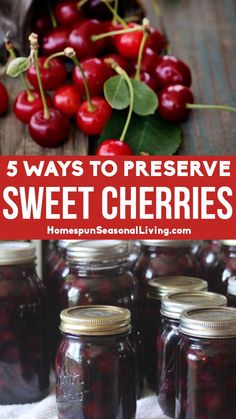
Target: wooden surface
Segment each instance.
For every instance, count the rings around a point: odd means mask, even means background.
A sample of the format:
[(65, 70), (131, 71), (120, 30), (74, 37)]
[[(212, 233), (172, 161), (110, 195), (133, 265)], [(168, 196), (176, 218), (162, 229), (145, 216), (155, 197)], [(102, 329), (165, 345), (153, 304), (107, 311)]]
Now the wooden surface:
[[(195, 102), (202, 103), (226, 104), (236, 107), (236, 0), (160, 0), (164, 25), (174, 54), (188, 63), (192, 70), (193, 76), (193, 90), (195, 98)], [(236, 154), (236, 114), (220, 111), (193, 111), (191, 117), (187, 123), (183, 124), (183, 145), (179, 151), (180, 155), (223, 155)], [(44, 149), (36, 145), (28, 136), (27, 129), (10, 114), (7, 118), (0, 118), (0, 154), (5, 155), (55, 155), (83, 155), (88, 153), (88, 143), (85, 137), (74, 128), (68, 142), (62, 147), (55, 149)], [(159, 22), (153, 10), (153, 0), (144, 1), (147, 11), (152, 23), (158, 26)], [(19, 87), (15, 80), (8, 79), (7, 83), (13, 98)]]

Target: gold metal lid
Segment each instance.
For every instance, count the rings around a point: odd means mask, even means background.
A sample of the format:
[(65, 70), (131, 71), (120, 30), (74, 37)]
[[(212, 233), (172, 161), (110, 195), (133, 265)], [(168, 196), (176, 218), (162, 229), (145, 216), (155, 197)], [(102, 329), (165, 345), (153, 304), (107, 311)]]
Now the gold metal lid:
[(220, 240), (220, 242), (222, 245), (231, 246), (235, 247), (236, 245), (236, 240)]
[(187, 292), (175, 293), (167, 295), (168, 296), (163, 297), (161, 305), (161, 314), (167, 317), (174, 319), (179, 319), (182, 312), (196, 307), (210, 307), (227, 306), (227, 298), (223, 295), (210, 292), (198, 291), (193, 292)]
[(228, 283), (227, 292), (232, 295), (235, 295), (236, 297), (236, 276), (233, 276), (228, 279)]
[(72, 244), (67, 247), (67, 257), (68, 261), (89, 262), (93, 262), (97, 261), (102, 262), (110, 262), (118, 260), (128, 260), (128, 245), (127, 241), (115, 240), (92, 240), (88, 241), (82, 241)]
[(166, 247), (176, 247), (176, 248), (180, 247), (184, 247), (191, 246), (193, 242), (192, 240), (140, 240), (141, 244), (145, 246), (149, 246)]
[(83, 240), (58, 240), (57, 245), (60, 249), (66, 249), (69, 245), (77, 242), (81, 242)]
[(180, 332), (194, 337), (211, 338), (219, 338), (236, 337), (236, 308), (222, 307), (214, 308), (200, 308), (186, 311), (181, 315), (180, 320)]
[(80, 306), (67, 309), (62, 311), (60, 315), (61, 321), (60, 330), (66, 333), (77, 335), (111, 335), (123, 333), (129, 331), (131, 328), (130, 321), (131, 323), (131, 314), (128, 309), (111, 306), (99, 305), (92, 305), (90, 306)]
[(193, 277), (179, 276), (165, 276), (167, 277), (162, 277), (151, 279), (153, 280), (148, 281), (148, 297), (152, 299), (157, 299), (159, 300), (166, 295), (170, 293), (190, 291), (203, 291), (208, 289), (208, 285), (206, 281), (202, 279)]
[(1, 242), (0, 243), (0, 265), (13, 265), (36, 261), (35, 260), (36, 258), (36, 251), (35, 246), (31, 243), (20, 241), (3, 241)]

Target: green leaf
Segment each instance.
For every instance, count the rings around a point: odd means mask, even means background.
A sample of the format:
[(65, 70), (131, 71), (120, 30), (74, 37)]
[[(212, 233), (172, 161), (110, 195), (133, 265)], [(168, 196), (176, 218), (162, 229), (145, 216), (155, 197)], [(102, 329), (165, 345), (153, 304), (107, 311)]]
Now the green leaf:
[(134, 91), (134, 112), (137, 114), (141, 116), (145, 116), (149, 115), (154, 114), (158, 106), (158, 100), (157, 95), (152, 89), (142, 82), (138, 80), (132, 79), (131, 80)]
[(7, 74), (11, 77), (16, 77), (22, 73), (28, 70), (30, 66), (30, 62), (29, 58), (21, 57), (17, 57), (10, 62), (7, 69)]
[(130, 102), (130, 95), (128, 86), (126, 81), (124, 77), (119, 75), (112, 77), (105, 82), (104, 87), (104, 92), (106, 99), (112, 108), (120, 110), (127, 108)]
[[(152, 115), (145, 117), (143, 117), (133, 114), (129, 128), (125, 140), (131, 147), (136, 155), (140, 155), (140, 153), (147, 153), (150, 155), (171, 155), (176, 153), (181, 143), (181, 130), (179, 125), (165, 121), (156, 115)], [(115, 138), (119, 139), (127, 117), (127, 112), (114, 112), (111, 118), (108, 122), (99, 140), (99, 143), (108, 138)]]

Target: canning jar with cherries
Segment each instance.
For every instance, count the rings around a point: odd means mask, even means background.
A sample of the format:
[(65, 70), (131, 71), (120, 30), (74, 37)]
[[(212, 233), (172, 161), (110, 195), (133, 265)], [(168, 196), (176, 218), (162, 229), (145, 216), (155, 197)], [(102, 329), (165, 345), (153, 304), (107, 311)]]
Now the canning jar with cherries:
[(207, 290), (208, 283), (202, 279), (180, 276), (167, 277), (162, 277), (153, 279), (148, 281), (147, 296), (148, 299), (147, 304), (147, 309), (145, 314), (144, 343), (145, 369), (145, 373), (148, 385), (153, 391), (157, 391), (157, 377), (156, 370), (158, 355), (156, 343), (156, 339), (161, 325), (161, 315), (160, 311), (161, 307), (161, 299), (169, 293), (191, 291), (200, 291)]
[(236, 308), (236, 276), (233, 276), (228, 279), (227, 296), (228, 302), (228, 306)]
[(226, 295), (227, 291), (228, 280), (231, 276), (236, 275), (236, 240), (220, 240), (221, 248), (217, 259), (208, 277), (209, 290), (220, 293)]
[(58, 419), (134, 419), (136, 410), (136, 381), (135, 374), (136, 370), (134, 349), (130, 337), (131, 326), (130, 321), (131, 317), (128, 309), (109, 306), (88, 306), (84, 307), (76, 307), (61, 311), (61, 328), (63, 338), (56, 357), (56, 395)]
[(175, 419), (181, 419), (197, 418), (206, 419), (235, 419), (236, 415), (236, 359), (235, 355), (236, 351), (236, 308), (222, 308), (204, 308), (186, 311), (182, 315), (180, 319), (180, 328), (181, 340), (178, 346), (177, 359), (177, 376), (176, 401), (176, 408)]
[(38, 277), (35, 269), (36, 259), (36, 251), (33, 244), (19, 241), (8, 241), (4, 242), (0, 242), (0, 404), (15, 404), (30, 403), (38, 401), (47, 395), (49, 384), (49, 352), (47, 322), (48, 321), (47, 310), (46, 291), (42, 282)]

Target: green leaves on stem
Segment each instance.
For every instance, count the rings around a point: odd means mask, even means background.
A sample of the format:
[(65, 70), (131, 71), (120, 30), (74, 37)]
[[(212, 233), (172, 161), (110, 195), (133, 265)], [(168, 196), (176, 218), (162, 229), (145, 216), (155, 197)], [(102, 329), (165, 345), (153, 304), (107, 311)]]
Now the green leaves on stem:
[(11, 77), (17, 77), (30, 68), (31, 62), (29, 56), (28, 58), (22, 57), (19, 57), (15, 58), (11, 61), (10, 62), (7, 69), (7, 75), (9, 75)]

